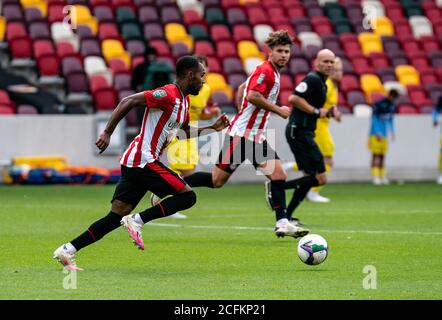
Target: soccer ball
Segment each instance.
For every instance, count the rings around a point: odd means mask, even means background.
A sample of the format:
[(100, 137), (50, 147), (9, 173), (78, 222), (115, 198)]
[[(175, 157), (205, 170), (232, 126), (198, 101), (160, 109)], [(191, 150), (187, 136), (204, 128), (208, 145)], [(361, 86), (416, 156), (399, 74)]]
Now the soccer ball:
[(301, 261), (309, 265), (317, 265), (325, 261), (328, 255), (328, 245), (326, 240), (322, 236), (315, 234), (309, 234), (300, 239), (297, 249), (298, 255)]

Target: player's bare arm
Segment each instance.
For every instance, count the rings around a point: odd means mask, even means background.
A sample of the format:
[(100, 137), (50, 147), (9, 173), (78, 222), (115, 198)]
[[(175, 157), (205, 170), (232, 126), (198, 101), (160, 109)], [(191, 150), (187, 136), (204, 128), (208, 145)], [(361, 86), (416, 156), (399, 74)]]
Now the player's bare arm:
[(322, 118), (327, 117), (332, 115), (330, 114), (329, 109), (323, 108), (319, 109), (319, 110), (310, 105), (305, 99), (299, 96), (295, 95), (290, 95), (289, 98), (289, 103), (293, 105), (296, 108), (300, 109), (300, 110), (310, 114), (315, 114), (319, 117)]
[(143, 91), (129, 96), (121, 100), (117, 107), (113, 111), (109, 120), (108, 121), (106, 126), (102, 133), (99, 136), (96, 142), (96, 145), (100, 151), (100, 154), (107, 148), (110, 142), (110, 138), (115, 129), (118, 124), (127, 114), (130, 110), (136, 107), (145, 107), (146, 103)]
[(241, 108), (242, 103), (244, 95), (244, 91), (246, 84), (245, 82), (238, 87), (236, 95), (236, 105), (238, 110), (242, 109)]
[(269, 102), (262, 94), (257, 91), (251, 89), (247, 97), (248, 101), (254, 105), (258, 107), (277, 114), (283, 118), (285, 119), (290, 116), (290, 110), (291, 109), (286, 106), (282, 106), (280, 107), (276, 105)]
[(187, 125), (183, 126), (183, 130), (186, 134), (187, 139), (206, 135), (211, 133), (214, 131), (221, 131), (226, 128), (230, 125), (230, 121), (226, 114), (222, 114), (212, 125), (200, 127), (194, 127), (187, 124)]

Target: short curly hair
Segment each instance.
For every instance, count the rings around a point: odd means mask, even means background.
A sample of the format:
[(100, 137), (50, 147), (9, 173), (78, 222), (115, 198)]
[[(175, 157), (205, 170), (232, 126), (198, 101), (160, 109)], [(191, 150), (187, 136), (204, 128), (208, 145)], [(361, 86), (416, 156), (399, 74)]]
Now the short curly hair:
[(276, 46), (281, 45), (288, 45), (292, 46), (293, 44), (293, 40), (292, 38), (289, 34), (287, 30), (279, 30), (270, 33), (265, 43), (267, 44), (270, 49), (272, 49)]

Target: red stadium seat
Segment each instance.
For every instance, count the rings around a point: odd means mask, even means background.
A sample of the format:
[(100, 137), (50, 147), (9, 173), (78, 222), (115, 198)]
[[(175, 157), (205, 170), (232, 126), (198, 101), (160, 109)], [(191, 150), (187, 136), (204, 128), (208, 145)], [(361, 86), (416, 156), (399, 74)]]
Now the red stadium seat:
[(232, 36), (229, 29), (226, 25), (222, 24), (215, 24), (210, 26), (210, 34), (213, 41), (216, 42), (223, 40), (230, 40)]
[(113, 88), (103, 88), (95, 91), (93, 95), (94, 100), (97, 110), (113, 110), (116, 106), (118, 102), (118, 95), (115, 89)]
[(11, 55), (13, 59), (31, 59), (33, 55), (32, 54), (32, 43), (30, 39), (26, 36), (22, 36), (24, 37), (19, 37), (12, 39), (14, 40), (9, 41), (9, 47)]
[(41, 55), (48, 54), (54, 54), (55, 52), (55, 50), (53, 44), (51, 40), (43, 39), (45, 40), (37, 40), (33, 42), (33, 50), (34, 56), (35, 58), (39, 58)]
[(409, 104), (402, 104), (397, 107), (397, 113), (399, 114), (408, 115), (412, 115), (419, 114), (419, 110), (413, 105)]
[(60, 60), (58, 56), (54, 53), (52, 54), (44, 54), (40, 56), (37, 60), (37, 64), (39, 71), (40, 76), (59, 76), (60, 72)]

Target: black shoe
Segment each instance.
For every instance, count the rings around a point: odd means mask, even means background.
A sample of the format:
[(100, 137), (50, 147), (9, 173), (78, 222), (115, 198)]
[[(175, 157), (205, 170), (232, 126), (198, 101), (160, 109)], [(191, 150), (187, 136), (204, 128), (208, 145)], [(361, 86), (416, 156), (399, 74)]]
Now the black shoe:
[(273, 211), (274, 210), (273, 205), (272, 197), (271, 186), (271, 181), (266, 181), (265, 184), (265, 198), (267, 205), (269, 208), (269, 209)]

